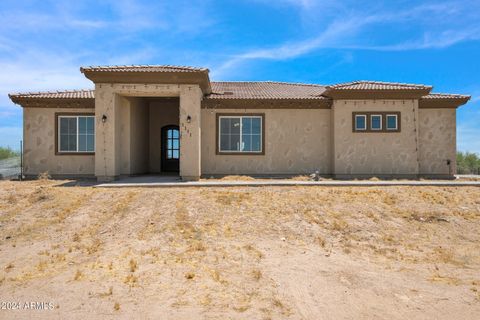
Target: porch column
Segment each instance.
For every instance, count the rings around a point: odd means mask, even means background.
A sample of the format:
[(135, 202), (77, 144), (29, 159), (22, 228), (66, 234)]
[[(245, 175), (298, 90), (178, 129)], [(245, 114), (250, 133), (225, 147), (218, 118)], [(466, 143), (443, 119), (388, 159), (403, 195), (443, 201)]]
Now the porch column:
[[(95, 89), (95, 175), (100, 182), (106, 182), (115, 180), (120, 175), (120, 148), (119, 143), (120, 137), (118, 136), (119, 132), (119, 97), (110, 86), (103, 84), (96, 84)], [(105, 120), (102, 119), (106, 116)]]
[(180, 175), (183, 181), (194, 181), (199, 180), (201, 173), (201, 102), (203, 95), (199, 85), (180, 85), (180, 92), (179, 122), (180, 132)]

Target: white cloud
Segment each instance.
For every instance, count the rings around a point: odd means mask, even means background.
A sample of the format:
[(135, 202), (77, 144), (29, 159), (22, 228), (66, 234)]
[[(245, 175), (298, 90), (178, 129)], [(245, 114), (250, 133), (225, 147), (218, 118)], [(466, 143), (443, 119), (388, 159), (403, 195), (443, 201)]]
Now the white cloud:
[[(464, 28), (436, 30), (424, 32), (420, 39), (395, 44), (375, 45), (356, 44), (356, 37), (367, 30), (371, 30), (370, 39), (374, 34), (373, 28), (382, 28), (388, 25), (407, 23), (414, 20), (418, 22), (442, 19), (447, 20), (444, 14), (456, 15), (460, 10), (456, 4), (440, 3), (421, 5), (399, 12), (380, 12), (368, 15), (364, 12), (354, 12), (330, 23), (315, 37), (299, 41), (290, 41), (280, 45), (268, 48), (257, 48), (232, 56), (215, 68), (213, 74), (217, 77), (223, 77), (233, 68), (249, 60), (286, 60), (302, 56), (321, 49), (354, 49), (363, 50), (396, 51), (416, 50), (436, 48), (445, 48), (461, 42), (480, 39), (480, 26), (477, 22)], [(452, 26), (446, 21), (442, 21), (448, 27)]]

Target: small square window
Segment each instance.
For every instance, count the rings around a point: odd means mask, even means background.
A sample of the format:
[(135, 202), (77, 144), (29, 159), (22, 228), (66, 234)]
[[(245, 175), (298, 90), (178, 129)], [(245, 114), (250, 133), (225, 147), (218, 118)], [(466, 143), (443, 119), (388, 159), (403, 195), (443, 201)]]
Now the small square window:
[(397, 115), (386, 115), (386, 129), (389, 130), (398, 130), (398, 119)]
[(355, 115), (355, 130), (359, 131), (363, 131), (366, 130), (366, 115)]
[(371, 130), (382, 130), (382, 115), (371, 115)]

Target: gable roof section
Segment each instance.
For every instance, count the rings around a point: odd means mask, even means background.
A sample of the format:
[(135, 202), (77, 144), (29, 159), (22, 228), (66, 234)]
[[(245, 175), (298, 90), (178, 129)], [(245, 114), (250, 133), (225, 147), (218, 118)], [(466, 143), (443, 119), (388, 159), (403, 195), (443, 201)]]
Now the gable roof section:
[(429, 86), (421, 84), (414, 84), (400, 83), (390, 82), (370, 81), (363, 80), (357, 81), (326, 86), (327, 89), (342, 90), (419, 90), (432, 89), (432, 86)]
[(322, 95), (325, 90), (324, 86), (320, 85), (278, 82), (271, 81), (251, 82), (212, 82), (212, 93), (206, 96), (202, 103), (202, 108), (239, 109), (264, 108), (265, 109), (293, 109), (297, 108), (316, 109), (326, 109), (331, 108), (331, 99)]
[(328, 98), (321, 96), (325, 90), (324, 86), (318, 85), (291, 83), (267, 81), (262, 82), (212, 82), (212, 93), (205, 98), (210, 99), (226, 99), (230, 100), (241, 99), (290, 99), (292, 100), (307, 99), (323, 100)]
[(362, 80), (358, 81), (350, 82), (327, 86), (324, 95), (332, 98), (341, 99), (373, 99), (371, 98), (380, 99), (416, 99), (429, 94), (433, 87), (431, 86), (420, 84), (413, 84), (389, 82), (370, 81)]
[(206, 68), (201, 68), (185, 66), (159, 65), (124, 65), (120, 66), (97, 66), (81, 67), (80, 70), (87, 78), (95, 83), (140, 83), (177, 84), (198, 84), (204, 94), (209, 94), (211, 90), (209, 75), (209, 70)]

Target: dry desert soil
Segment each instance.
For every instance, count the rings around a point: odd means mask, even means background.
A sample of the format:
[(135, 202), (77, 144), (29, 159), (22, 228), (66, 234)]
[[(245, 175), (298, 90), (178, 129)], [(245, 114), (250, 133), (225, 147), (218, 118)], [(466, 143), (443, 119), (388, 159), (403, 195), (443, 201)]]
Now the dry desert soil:
[[(0, 287), (0, 319), (64, 319), (332, 319), (480, 319), (480, 187), (290, 187), (106, 189), (64, 185), (67, 181), (46, 181), (0, 182)], [(41, 303), (27, 310), (24, 302), (43, 302), (52, 307), (39, 310)], [(10, 310), (19, 301), (21, 309)]]

